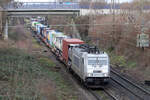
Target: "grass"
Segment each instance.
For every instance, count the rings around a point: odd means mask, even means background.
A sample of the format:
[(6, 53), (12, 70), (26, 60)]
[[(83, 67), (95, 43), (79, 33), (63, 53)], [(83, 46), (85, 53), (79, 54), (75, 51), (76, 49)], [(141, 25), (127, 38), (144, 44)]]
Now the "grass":
[(98, 91), (99, 96), (100, 95), (103, 100), (109, 100), (105, 93), (102, 91)]
[[(38, 77), (44, 76), (44, 73), (41, 72), (41, 67), (40, 67), (38, 62), (37, 62), (36, 58), (33, 57), (29, 55), (18, 49), (14, 48), (2, 48), (4, 49), (0, 49), (0, 72), (1, 70), (0, 77), (1, 77), (0, 81), (4, 81), (7, 85), (8, 83), (7, 89), (5, 86), (5, 90), (1, 90), (1, 91), (5, 91), (9, 95), (13, 94), (13, 97), (11, 98), (23, 97), (35, 97), (39, 95), (34, 91), (36, 90), (35, 83), (36, 85), (36, 80), (40, 78)], [(1, 87), (3, 87), (4, 83), (3, 86), (1, 83)]]
[[(6, 83), (4, 84), (0, 84), (0, 89), (4, 92), (3, 94), (8, 94), (8, 95), (13, 93), (15, 99), (19, 98), (19, 100), (23, 100), (23, 96), (25, 98), (33, 98), (37, 97), (38, 98), (32, 100), (42, 100), (43, 95), (39, 94), (40, 92), (37, 91), (36, 85), (39, 79), (43, 78), (50, 79), (56, 84), (56, 88), (57, 96), (58, 100), (76, 100), (77, 97), (75, 96), (71, 96), (71, 94), (70, 94), (72, 90), (71, 86), (68, 86), (68, 84), (64, 79), (62, 75), (57, 71), (52, 70), (55, 68), (56, 64), (48, 58), (43, 56), (44, 57), (36, 58), (18, 49), (12, 48), (2, 48), (4, 49), (0, 49), (0, 67), (0, 81), (2, 81)], [(5, 97), (0, 97), (0, 100), (3, 100), (4, 98)], [(8, 84), (7, 88), (6, 86), (5, 89), (4, 86), (7, 85)], [(1, 95), (1, 91), (0, 93)]]
[(32, 39), (33, 47), (38, 49), (42, 48), (41, 47), (33, 37)]
[(55, 66), (56, 68), (56, 64), (54, 64), (51, 60), (46, 57), (41, 57), (43, 58), (39, 58), (39, 60), (42, 66), (43, 66), (43, 70), (46, 74), (47, 72), (47, 74), (54, 83), (55, 81), (56, 87), (58, 100), (77, 100), (77, 96), (71, 96), (70, 92), (71, 94), (72, 92), (72, 87), (66, 82), (61, 74), (62, 73), (57, 72), (59, 71), (54, 71)]
[(55, 67), (56, 65), (56, 64), (52, 62), (49, 58), (44, 57), (40, 57), (42, 58), (39, 58), (39, 62), (44, 66), (46, 66)]

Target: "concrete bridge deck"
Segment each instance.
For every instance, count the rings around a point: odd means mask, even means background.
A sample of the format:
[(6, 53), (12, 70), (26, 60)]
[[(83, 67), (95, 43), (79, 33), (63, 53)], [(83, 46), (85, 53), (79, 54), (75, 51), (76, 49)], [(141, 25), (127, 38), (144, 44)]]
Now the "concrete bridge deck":
[(20, 16), (29, 15), (27, 16), (31, 15), (29, 16), (35, 15), (39, 16), (40, 15), (78, 15), (80, 14), (80, 10), (79, 3), (73, 3), (67, 2), (63, 3), (59, 2), (48, 2), (44, 3), (36, 2), (25, 2), (21, 3), (12, 3), (8, 4), (8, 6), (4, 9), (8, 12), (8, 16)]

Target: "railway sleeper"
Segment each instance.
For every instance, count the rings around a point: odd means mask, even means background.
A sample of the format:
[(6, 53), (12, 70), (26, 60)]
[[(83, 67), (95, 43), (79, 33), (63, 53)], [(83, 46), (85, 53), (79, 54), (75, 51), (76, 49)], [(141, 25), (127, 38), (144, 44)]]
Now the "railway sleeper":
[(145, 84), (149, 86), (150, 86), (150, 80), (145, 80)]

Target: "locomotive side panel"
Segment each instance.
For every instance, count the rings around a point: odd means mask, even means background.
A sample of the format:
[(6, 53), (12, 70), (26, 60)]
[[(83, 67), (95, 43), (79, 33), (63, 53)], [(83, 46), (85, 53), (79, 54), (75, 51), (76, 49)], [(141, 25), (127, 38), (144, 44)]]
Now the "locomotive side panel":
[(72, 51), (72, 55), (71, 62), (72, 60), (71, 64), (72, 62), (71, 70), (72, 68), (74, 72), (83, 80), (84, 80), (84, 75), (86, 68), (85, 70), (84, 63), (84, 58), (83, 58), (76, 53), (78, 52)]

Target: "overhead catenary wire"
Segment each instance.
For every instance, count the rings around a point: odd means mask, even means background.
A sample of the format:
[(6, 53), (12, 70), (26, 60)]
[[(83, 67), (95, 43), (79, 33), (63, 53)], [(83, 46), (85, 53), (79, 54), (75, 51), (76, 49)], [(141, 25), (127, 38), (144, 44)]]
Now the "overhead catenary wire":
[[(92, 25), (96, 26), (100, 26), (109, 25), (109, 26), (114, 24), (112, 23), (108, 23), (106, 24), (91, 24), (93, 25), (89, 24), (65, 24), (67, 25), (61, 24), (54, 24), (49, 26), (73, 26), (71, 25), (80, 26), (84, 26), (88, 25), (89, 26), (94, 26)], [(133, 25), (140, 26), (140, 23), (139, 25), (137, 24), (130, 23), (132, 24), (128, 23), (129, 24), (118, 24), (120, 23), (114, 25), (125, 25), (123, 26), (128, 25)], [(16, 25), (10, 25), (7, 27), (19, 27)], [(5, 25), (0, 25), (0, 26), (4, 26)]]
[[(121, 41), (129, 45), (138, 49), (138, 50), (142, 49), (136, 46), (136, 43), (131, 42), (126, 40), (127, 39), (122, 39)], [(148, 51), (146, 52), (150, 51), (150, 47), (143, 48)], [(107, 36), (107, 37), (112, 38), (112, 36), (108, 35)], [(145, 55), (148, 57), (150, 57), (150, 55)], [(130, 47), (126, 48), (124, 49), (129, 49)], [(103, 40), (101, 41), (105, 41), (107, 40)]]

